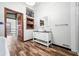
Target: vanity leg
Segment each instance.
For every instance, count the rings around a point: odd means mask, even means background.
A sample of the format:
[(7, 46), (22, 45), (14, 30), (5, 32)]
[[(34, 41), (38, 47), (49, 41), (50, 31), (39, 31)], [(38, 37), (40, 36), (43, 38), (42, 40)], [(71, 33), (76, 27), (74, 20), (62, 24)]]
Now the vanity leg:
[(49, 48), (49, 45), (46, 47)]
[(49, 42), (47, 40), (47, 48), (49, 48)]
[(33, 43), (34, 41), (34, 36), (32, 41)]

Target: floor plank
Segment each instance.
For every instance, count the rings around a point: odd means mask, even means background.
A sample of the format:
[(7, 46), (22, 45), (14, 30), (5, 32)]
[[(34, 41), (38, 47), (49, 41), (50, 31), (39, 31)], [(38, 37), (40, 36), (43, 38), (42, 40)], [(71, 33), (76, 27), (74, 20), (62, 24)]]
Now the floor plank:
[(32, 41), (32, 40), (24, 42), (17, 40), (13, 41), (12, 42), (9, 46), (10, 55), (13, 56), (77, 56), (77, 54), (76, 53), (66, 49), (56, 46), (51, 47), (47, 48), (47, 47), (38, 43)]

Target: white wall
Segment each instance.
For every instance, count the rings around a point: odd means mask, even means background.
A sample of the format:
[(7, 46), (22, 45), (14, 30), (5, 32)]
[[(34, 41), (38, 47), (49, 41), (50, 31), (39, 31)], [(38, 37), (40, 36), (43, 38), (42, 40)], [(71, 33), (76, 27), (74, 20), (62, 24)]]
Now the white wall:
[[(1, 10), (0, 15), (0, 22), (3, 22), (4, 23), (4, 13), (3, 12), (4, 10), (1, 3), (0, 5), (0, 12)], [(2, 33), (1, 31), (2, 35), (1, 33), (0, 36), (4, 36), (4, 24), (1, 29), (0, 30), (2, 29)]]
[(0, 37), (0, 56), (5, 56), (5, 39), (2, 37)]
[(8, 43), (7, 45), (8, 42), (6, 41), (8, 40), (3, 37), (0, 37), (0, 56), (10, 56), (9, 50), (8, 47)]
[[(71, 40), (70, 36), (71, 32), (70, 34), (70, 11), (71, 11), (70, 7), (70, 3), (69, 2), (65, 3), (58, 3), (52, 2), (54, 3), (50, 2), (47, 2), (49, 3), (45, 2), (40, 3), (42, 2), (38, 3), (34, 6), (35, 10), (35, 29), (39, 29), (40, 28), (39, 23), (40, 18), (44, 17), (45, 16), (49, 17), (48, 18), (48, 24), (52, 30), (53, 34), (53, 37), (54, 43), (62, 46), (63, 44), (70, 45), (71, 43), (71, 42), (70, 38)], [(68, 26), (54, 26), (56, 25), (60, 25), (61, 24), (68, 24)]]
[(71, 3), (73, 4), (71, 9), (71, 26), (72, 24), (71, 29), (71, 40), (72, 44), (71, 45), (72, 51), (79, 52), (79, 3), (78, 2), (76, 3), (74, 4), (75, 3)]
[[(26, 23), (26, 7), (33, 8), (31, 6), (27, 5), (24, 2), (5, 2), (5, 3), (4, 2), (0, 2), (0, 21), (3, 21), (4, 22), (4, 7), (6, 7), (13, 10), (23, 13), (23, 20), (24, 20), (24, 25)], [(27, 32), (30, 32), (32, 34), (32, 31), (31, 32), (29, 30), (25, 29), (26, 28), (26, 25), (24, 26), (24, 32), (25, 34), (24, 34), (24, 39), (27, 39), (28, 37), (27, 35), (29, 35), (30, 36), (30, 34), (28, 34)], [(4, 35), (4, 31), (3, 31), (3, 35)], [(32, 38), (32, 36), (28, 38)], [(26, 32), (26, 31), (28, 31)], [(27, 38), (26, 37), (27, 37)]]

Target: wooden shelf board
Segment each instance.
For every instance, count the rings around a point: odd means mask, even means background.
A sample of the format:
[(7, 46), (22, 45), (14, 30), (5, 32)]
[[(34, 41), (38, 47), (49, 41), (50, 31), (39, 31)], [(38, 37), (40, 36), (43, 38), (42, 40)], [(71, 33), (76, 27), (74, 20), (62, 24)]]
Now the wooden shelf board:
[(26, 15), (27, 18), (34, 19), (34, 17), (29, 17), (31, 16)]

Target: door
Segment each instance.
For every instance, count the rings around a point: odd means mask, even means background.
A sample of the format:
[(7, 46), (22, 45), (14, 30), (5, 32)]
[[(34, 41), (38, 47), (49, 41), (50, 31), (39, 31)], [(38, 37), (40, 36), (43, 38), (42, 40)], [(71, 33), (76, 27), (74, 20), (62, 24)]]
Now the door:
[(22, 41), (23, 41), (23, 15), (21, 14), (17, 14), (18, 22), (18, 39)]

